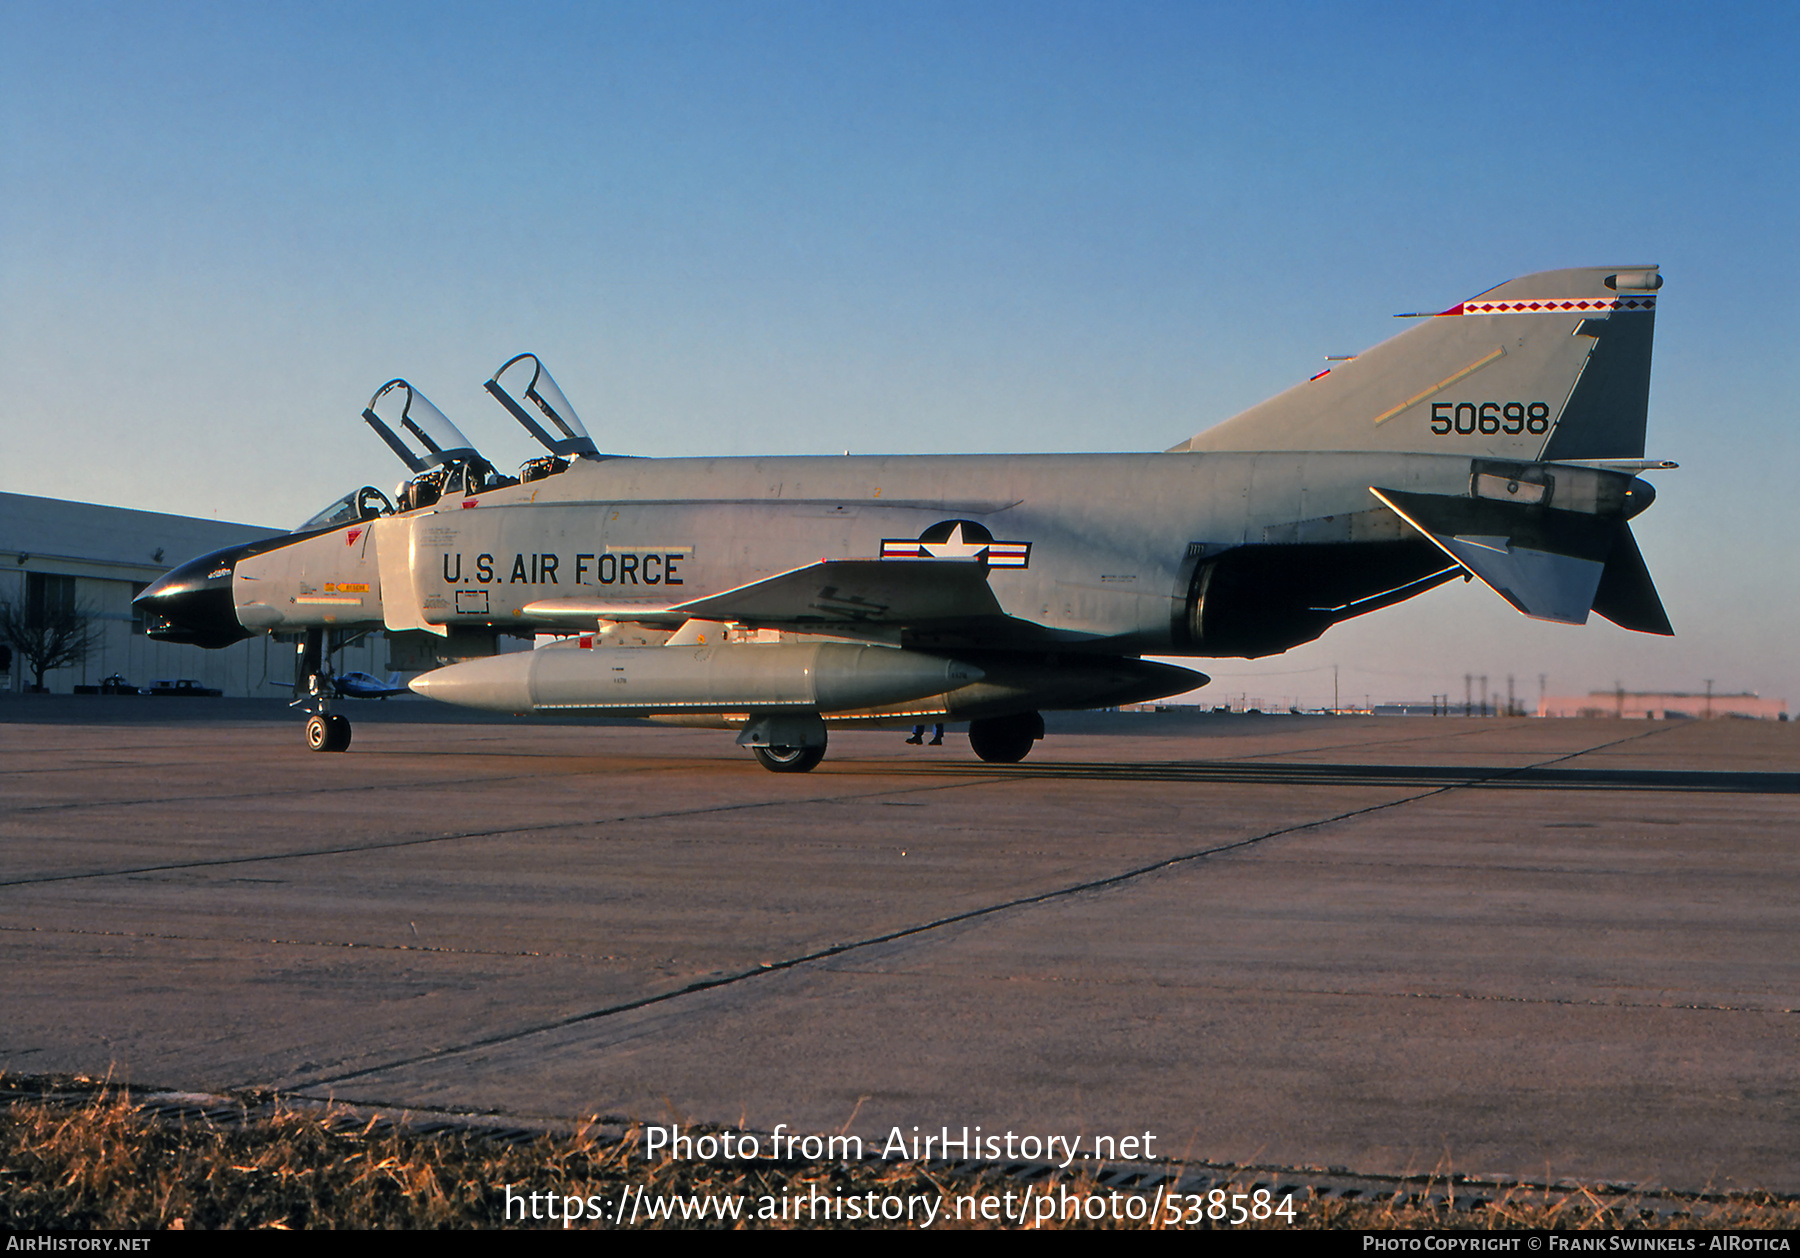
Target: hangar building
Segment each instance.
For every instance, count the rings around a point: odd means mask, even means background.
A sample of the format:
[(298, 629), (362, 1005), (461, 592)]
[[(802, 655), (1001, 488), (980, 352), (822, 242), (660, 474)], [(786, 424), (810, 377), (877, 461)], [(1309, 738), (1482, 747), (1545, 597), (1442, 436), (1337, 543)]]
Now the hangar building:
[[(283, 698), (294, 674), (293, 647), (263, 634), (220, 650), (155, 641), (145, 636), (143, 621), (132, 614), (131, 598), (169, 569), (193, 557), (234, 544), (282, 533), (288, 530), (0, 492), (0, 602), (22, 607), (49, 605), (87, 609), (98, 632), (94, 647), (80, 663), (46, 673), (44, 686), (53, 693), (71, 694), (77, 686), (94, 686), (116, 673), (140, 688), (159, 680), (191, 679), (235, 697)], [(337, 657), (340, 671), (382, 672), (386, 661), (380, 634), (372, 634)], [(15, 645), (10, 665), (0, 676), (0, 696), (22, 693), (33, 681), (32, 671)]]

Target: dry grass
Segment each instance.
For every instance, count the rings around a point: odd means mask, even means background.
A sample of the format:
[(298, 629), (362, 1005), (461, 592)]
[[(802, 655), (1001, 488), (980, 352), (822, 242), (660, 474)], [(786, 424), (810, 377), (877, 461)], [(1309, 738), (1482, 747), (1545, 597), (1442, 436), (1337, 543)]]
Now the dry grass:
[(1548, 1230), (1571, 1231), (1675, 1230), (1747, 1230), (1792, 1229), (1800, 1225), (1800, 1204), (1763, 1196), (1751, 1198), (1691, 1199), (1676, 1203), (1663, 1198), (1651, 1204), (1631, 1194), (1604, 1193), (1584, 1188), (1547, 1190), (1511, 1188), (1480, 1206), (1472, 1205), (1473, 1193), (1453, 1207), (1389, 1201), (1353, 1202), (1322, 1200), (1309, 1203), (1303, 1227), (1368, 1231), (1407, 1230)]
[[(344, 1113), (279, 1107), (241, 1124), (171, 1123), (142, 1114), (123, 1090), (64, 1080), (62, 1090), (86, 1090), (76, 1099), (18, 1099), (0, 1109), (0, 1229), (395, 1228), (561, 1227), (560, 1220), (507, 1221), (505, 1189), (608, 1200), (705, 1194), (780, 1199), (816, 1192), (831, 1197), (912, 1193), (942, 1200), (941, 1228), (958, 1195), (1023, 1193), (1013, 1180), (952, 1178), (914, 1163), (771, 1165), (647, 1161), (640, 1156), (637, 1131), (606, 1142), (587, 1132), (511, 1146), (465, 1130), (421, 1136), (380, 1123), (347, 1127)], [(1331, 1229), (1496, 1228), (1790, 1228), (1800, 1225), (1800, 1205), (1774, 1200), (1692, 1201), (1685, 1215), (1655, 1215), (1637, 1202), (1589, 1193), (1519, 1191), (1483, 1207), (1321, 1199), (1296, 1202), (1298, 1227)], [(868, 1220), (777, 1220), (768, 1226), (872, 1226)], [(1113, 1220), (1054, 1226), (1149, 1226)], [(1089, 1180), (1069, 1188), (1106, 1196)], [(717, 1219), (674, 1226), (725, 1226)], [(1261, 1226), (1288, 1226), (1278, 1218)]]

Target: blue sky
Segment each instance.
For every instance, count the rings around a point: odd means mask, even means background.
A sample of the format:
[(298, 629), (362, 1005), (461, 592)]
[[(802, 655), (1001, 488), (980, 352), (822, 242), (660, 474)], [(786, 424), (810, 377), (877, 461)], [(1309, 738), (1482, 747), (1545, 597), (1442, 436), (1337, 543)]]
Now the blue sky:
[(1346, 697), (1462, 693), (1462, 673), (1517, 674), (1522, 695), (1603, 686), (1751, 689), (1800, 701), (1792, 546), (1799, 97), (1792, 70), (1799, 11), (1779, 5), (515, 4), (81, 5), (0, 2), (0, 55), (0, 488), (289, 526), (356, 483), (392, 484), (400, 468), (356, 419), (376, 385), (406, 375), (505, 464), (530, 452), (479, 383), (512, 352), (537, 350), (607, 447), (645, 455), (1161, 449), (1398, 330), (1393, 312), (1446, 306), (1514, 275), (1560, 266), (1657, 262), (1664, 267), (1649, 453), (1681, 461), (1637, 531), (1680, 635), (1674, 642), (1525, 621), (1480, 587), (1445, 588), (1274, 661), (1217, 664), (1219, 687), (1274, 701), (1327, 701), (1334, 662)]

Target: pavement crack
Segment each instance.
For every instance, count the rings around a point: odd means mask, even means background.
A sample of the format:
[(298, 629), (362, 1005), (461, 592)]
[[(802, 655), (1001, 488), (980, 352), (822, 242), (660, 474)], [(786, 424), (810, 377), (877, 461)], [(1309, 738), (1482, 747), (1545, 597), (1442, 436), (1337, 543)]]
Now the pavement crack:
[(850, 802), (891, 796), (897, 794), (957, 789), (971, 785), (1005, 780), (990, 776), (899, 791), (891, 786), (837, 796), (769, 799), (596, 818), (586, 817), (522, 826), (506, 826), (280, 852), (168, 862), (111, 869), (48, 874), (0, 880), (0, 887), (29, 886), (210, 868), (219, 868), (330, 856), (386, 851), (443, 843), (512, 837), (517, 835), (703, 816), (781, 807)]
[[(1664, 732), (1658, 728), (1523, 766), (1500, 770), (1406, 796), (1272, 829), (1263, 833), (1156, 860), (1114, 874), (955, 913), (905, 927), (808, 951), (799, 955), (697, 980), (670, 990), (408, 1056), (351, 1071), (303, 1079), (289, 1084), (291, 1090), (335, 1085), (397, 1069), (430, 1063), (597, 1021), (798, 968), (857, 951), (920, 936), (941, 929), (1120, 886), (1169, 869), (1200, 862), (1224, 853), (1239, 851), (1283, 837), (1394, 809), (1493, 779), (1548, 766)], [(1006, 781), (1031, 782), (1030, 775), (1007, 775)]]
[(241, 945), (248, 944), (281, 947), (403, 952), (417, 954), (439, 954), (618, 963), (633, 960), (627, 956), (521, 949), (511, 950), (472, 948), (416, 943), (380, 943), (352, 940), (302, 939), (73, 928), (29, 925), (0, 925), (0, 933), (10, 933)]
[[(245, 799), (259, 800), (282, 797), (417, 790), (418, 782), (374, 781), (349, 785), (337, 782), (293, 787), (260, 789), (246, 792), (216, 793), (114, 800), (88, 800), (16, 806), (0, 812), (0, 817), (22, 816), (39, 813), (126, 807), (144, 807), (201, 802), (214, 803)], [(542, 771), (457, 779), (458, 786), (482, 787), (510, 783), (554, 780), (582, 773), (578, 768), (552, 772)]]

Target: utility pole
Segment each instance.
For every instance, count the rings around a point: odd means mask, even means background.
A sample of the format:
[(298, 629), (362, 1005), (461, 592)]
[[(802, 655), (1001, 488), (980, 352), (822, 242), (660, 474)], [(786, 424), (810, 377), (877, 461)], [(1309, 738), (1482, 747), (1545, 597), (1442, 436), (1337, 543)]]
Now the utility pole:
[(1712, 697), (1713, 679), (1706, 679), (1705, 683), (1706, 687), (1706, 697), (1704, 719), (1708, 720), (1712, 719)]
[(1546, 706), (1546, 674), (1540, 673), (1539, 678), (1539, 706), (1538, 715), (1542, 717), (1547, 715)]
[(1489, 714), (1488, 707), (1489, 702), (1488, 679), (1487, 675), (1481, 675), (1480, 677), (1482, 700), (1482, 709), (1481, 716), (1486, 718)]
[(1472, 678), (1470, 674), (1465, 674), (1465, 693), (1464, 716), (1468, 718), (1471, 714), (1471, 686)]
[(1340, 708), (1338, 680), (1339, 670), (1338, 665), (1334, 663), (1333, 667), (1334, 681), (1334, 690), (1333, 715), (1337, 715)]
[(1506, 716), (1510, 717), (1518, 715), (1514, 687), (1514, 676), (1510, 673), (1507, 679), (1508, 683)]

